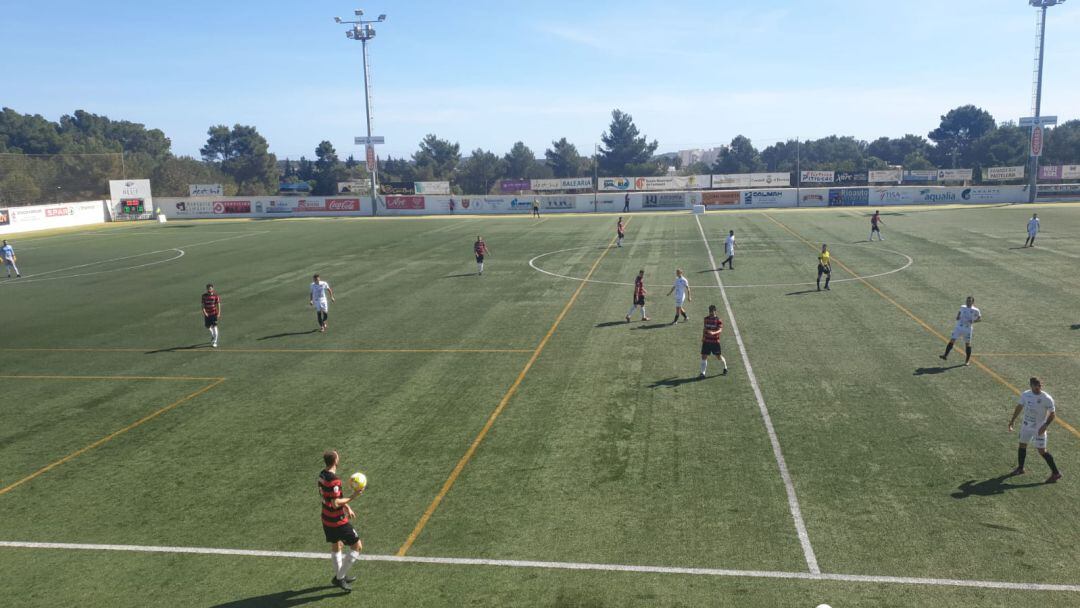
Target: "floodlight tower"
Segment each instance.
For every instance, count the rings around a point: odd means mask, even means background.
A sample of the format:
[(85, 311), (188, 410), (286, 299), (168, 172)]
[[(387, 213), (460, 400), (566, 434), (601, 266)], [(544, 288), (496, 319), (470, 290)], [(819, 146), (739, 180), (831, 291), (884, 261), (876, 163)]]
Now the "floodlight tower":
[[(1047, 9), (1052, 6), (1061, 4), (1066, 0), (1029, 0), (1029, 5), (1039, 9), (1038, 21), (1036, 65), (1034, 82), (1033, 107), (1034, 124), (1032, 128), (1032, 142), (1035, 138), (1034, 131), (1039, 129), (1041, 137), (1042, 125), (1040, 121), (1041, 110), (1042, 83), (1045, 42), (1045, 33)], [(1038, 157), (1035, 153), (1034, 147), (1032, 145), (1029, 182), (1029, 202), (1035, 202), (1037, 193)]]
[(375, 23), (385, 22), (387, 14), (381, 14), (374, 20), (366, 20), (362, 19), (364, 12), (360, 9), (354, 10), (355, 20), (345, 21), (339, 17), (335, 17), (335, 22), (341, 24), (348, 24), (352, 26), (346, 33), (347, 38), (362, 42), (363, 71), (366, 129), (367, 136), (366, 143), (367, 149), (366, 162), (371, 178), (371, 192), (373, 216), (377, 211), (377, 157), (373, 154), (372, 125), (370, 106), (369, 67), (367, 49), (367, 43), (377, 35), (373, 25)]

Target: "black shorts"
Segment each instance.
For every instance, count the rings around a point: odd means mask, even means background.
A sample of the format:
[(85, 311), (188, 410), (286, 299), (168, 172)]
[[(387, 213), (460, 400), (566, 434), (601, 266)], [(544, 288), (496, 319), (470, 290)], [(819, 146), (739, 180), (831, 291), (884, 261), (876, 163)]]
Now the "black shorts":
[(876, 225), (872, 225), (872, 232), (880, 232), (879, 227)]
[(483, 263), (484, 261), (484, 255), (480, 254), (475, 256), (476, 258), (476, 262), (479, 263)]
[(645, 306), (645, 296), (639, 296), (641, 297), (636, 297), (632, 303), (636, 306)]
[(721, 356), (721, 344), (719, 343), (703, 342), (701, 348), (701, 355), (705, 356), (712, 355)]
[(218, 315), (214, 314), (212, 315), (206, 315), (204, 318), (204, 322), (206, 329), (217, 325), (218, 321)]
[(830, 269), (819, 263), (818, 266), (818, 276), (820, 277), (822, 274), (831, 275), (831, 269)]
[(346, 524), (336, 527), (332, 527), (323, 525), (325, 538), (327, 542), (332, 543), (341, 542), (349, 546), (356, 544), (359, 540), (358, 534), (350, 524)]

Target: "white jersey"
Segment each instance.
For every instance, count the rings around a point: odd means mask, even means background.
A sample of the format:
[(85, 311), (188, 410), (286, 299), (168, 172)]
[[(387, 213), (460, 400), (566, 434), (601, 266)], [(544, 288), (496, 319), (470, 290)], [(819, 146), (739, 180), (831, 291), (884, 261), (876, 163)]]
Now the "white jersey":
[(11, 245), (6, 245), (0, 248), (0, 256), (5, 260), (11, 260), (15, 257), (13, 249)]
[(735, 239), (734, 235), (729, 235), (725, 242), (725, 253), (729, 256), (734, 254), (735, 243)]
[(1040, 223), (1038, 218), (1033, 218), (1028, 221), (1027, 227), (1029, 234), (1035, 234), (1039, 231)]
[(1029, 390), (1022, 393), (1018, 399), (1018, 404), (1023, 405), (1023, 422), (1024, 426), (1033, 426), (1038, 427), (1045, 423), (1047, 417), (1050, 413), (1055, 412), (1055, 406), (1052, 397), (1044, 391), (1036, 394)]
[(957, 328), (970, 328), (973, 323), (981, 319), (981, 313), (979, 309), (973, 306), (969, 307), (965, 305), (961, 307), (956, 324)]
[(685, 276), (677, 278), (673, 286), (675, 299), (681, 301), (686, 298), (689, 288), (688, 281)]
[(327, 282), (320, 280), (321, 281), (311, 283), (311, 300), (314, 302), (325, 301), (327, 298), (327, 290), (331, 289)]

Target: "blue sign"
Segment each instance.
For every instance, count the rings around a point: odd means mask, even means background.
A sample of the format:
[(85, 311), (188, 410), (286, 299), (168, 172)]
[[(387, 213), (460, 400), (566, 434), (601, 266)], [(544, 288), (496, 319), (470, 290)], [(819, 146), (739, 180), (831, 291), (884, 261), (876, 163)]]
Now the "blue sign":
[(828, 202), (829, 206), (868, 206), (869, 202), (869, 188), (846, 188), (842, 189), (830, 189), (829, 192)]

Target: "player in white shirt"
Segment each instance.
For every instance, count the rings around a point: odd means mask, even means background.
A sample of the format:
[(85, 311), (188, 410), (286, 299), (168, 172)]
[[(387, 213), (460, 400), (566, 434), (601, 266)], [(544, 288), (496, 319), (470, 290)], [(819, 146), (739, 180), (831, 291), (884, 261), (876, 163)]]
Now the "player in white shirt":
[(733, 269), (733, 259), (735, 252), (735, 237), (734, 232), (732, 229), (725, 241), (724, 248), (727, 258), (721, 263), (720, 268), (722, 269), (726, 263), (732, 271)]
[(309, 304), (315, 307), (317, 314), (317, 318), (320, 328), (320, 332), (326, 332), (328, 316), (328, 294), (330, 301), (335, 301), (332, 289), (327, 282), (321, 280), (319, 274), (315, 274), (310, 289), (310, 299)]
[(1008, 426), (1010, 432), (1014, 431), (1014, 424), (1019, 414), (1023, 411), (1023, 419), (1021, 429), (1019, 433), (1018, 466), (1011, 474), (1016, 475), (1024, 474), (1027, 444), (1033, 442), (1038, 452), (1044, 458), (1052, 473), (1045, 483), (1054, 483), (1062, 478), (1053, 457), (1046, 449), (1048, 428), (1056, 416), (1054, 400), (1048, 393), (1042, 391), (1041, 381), (1033, 376), (1029, 381), (1030, 390), (1023, 392), (1019, 397)]
[(7, 278), (11, 278), (12, 271), (15, 272), (16, 278), (22, 277), (16, 263), (16, 257), (13, 247), (4, 239), (0, 248), (0, 255), (7, 270)]
[(981, 321), (981, 312), (978, 308), (974, 307), (974, 296), (967, 297), (965, 305), (960, 308), (956, 318), (956, 324), (952, 333), (944, 354), (940, 355), (941, 360), (946, 360), (953, 347), (957, 339), (963, 338), (965, 342), (965, 351), (966, 353), (965, 366), (970, 365), (970, 361), (972, 350), (971, 343), (973, 330), (972, 325), (977, 322)]
[(1037, 216), (1034, 212), (1032, 218), (1028, 221), (1027, 226), (1028, 237), (1026, 239), (1024, 247), (1033, 247), (1034, 245), (1035, 239), (1040, 229), (1040, 222)]
[(672, 325), (677, 324), (681, 314), (684, 321), (689, 319), (683, 307), (684, 301), (692, 301), (691, 291), (688, 282), (683, 273), (682, 269), (676, 269), (676, 279), (671, 289), (667, 295), (674, 294), (676, 313)]

